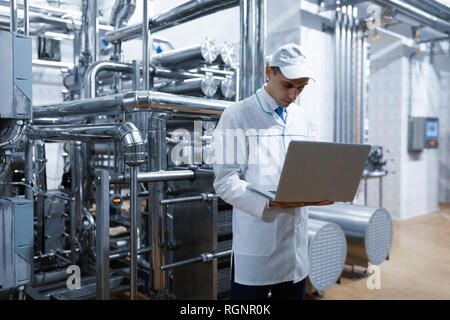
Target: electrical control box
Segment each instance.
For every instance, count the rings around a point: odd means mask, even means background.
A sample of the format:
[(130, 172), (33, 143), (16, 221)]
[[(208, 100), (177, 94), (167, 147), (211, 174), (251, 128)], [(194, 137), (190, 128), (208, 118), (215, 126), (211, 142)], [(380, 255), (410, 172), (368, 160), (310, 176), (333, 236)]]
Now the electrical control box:
[(23, 119), (21, 120), (31, 119), (32, 115), (32, 45), (31, 38), (18, 34), (13, 33), (8, 31), (0, 30), (0, 94), (1, 100), (0, 119)]
[(439, 128), (439, 122), (438, 118), (428, 117), (411, 117), (409, 120), (408, 148), (408, 152), (417, 152), (427, 148), (438, 148)]
[(33, 201), (20, 198), (11, 198), (1, 197), (0, 202), (0, 291), (13, 288), (27, 284), (31, 281), (33, 257), (34, 236), (33, 229)]

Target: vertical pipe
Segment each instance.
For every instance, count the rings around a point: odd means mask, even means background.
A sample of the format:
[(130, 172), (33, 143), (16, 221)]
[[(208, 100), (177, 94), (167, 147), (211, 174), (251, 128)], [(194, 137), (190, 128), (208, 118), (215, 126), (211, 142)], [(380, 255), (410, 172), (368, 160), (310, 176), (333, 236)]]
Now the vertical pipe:
[(17, 1), (15, 0), (10, 0), (10, 31), (14, 33), (18, 32), (17, 31)]
[(239, 98), (246, 98), (254, 93), (257, 89), (263, 85), (265, 73), (265, 54), (266, 4), (266, 0), (240, 0), (240, 41), (241, 45), (240, 50), (240, 79), (246, 79), (241, 82)]
[(92, 54), (92, 62), (98, 61), (98, 33), (99, 29), (98, 16), (98, 0), (91, 0), (87, 3), (89, 3), (89, 23), (88, 30), (89, 28), (90, 46)]
[(353, 15), (353, 7), (348, 5), (348, 13), (350, 21), (349, 30), (350, 35), (348, 41), (348, 46), (349, 50), (348, 55), (349, 55), (348, 72), (349, 72), (348, 79), (348, 90), (349, 94), (348, 113), (348, 143), (354, 143), (354, 90), (355, 76), (354, 78), (355, 68), (355, 57), (354, 53), (355, 47), (354, 45), (355, 23)]
[(338, 119), (339, 125), (338, 142), (343, 142), (343, 112), (344, 90), (344, 61), (345, 54), (344, 56), (345, 30), (345, 15), (339, 12), (341, 19), (339, 29), (340, 27), (340, 36), (339, 43), (340, 41), (339, 50), (339, 82), (338, 80), (339, 88)]
[(347, 69), (347, 48), (348, 26), (348, 15), (343, 13), (343, 19), (342, 36), (343, 34), (342, 43), (342, 52), (341, 56), (342, 66), (341, 70), (342, 74), (342, 91), (341, 116), (341, 142), (346, 142), (346, 131), (347, 125), (346, 121), (347, 111)]
[[(25, 146), (25, 168), (24, 166), (25, 183), (29, 185), (34, 185), (33, 180), (33, 145), (31, 141), (27, 139)], [(26, 199), (33, 200), (34, 198), (33, 194), (33, 190), (30, 188), (25, 188), (25, 195)]]
[[(166, 206), (160, 204), (160, 201), (164, 199), (164, 182), (154, 182), (149, 184), (149, 212), (151, 219), (151, 226), (152, 260), (154, 283), (154, 287), (157, 297), (164, 298), (167, 294), (167, 272), (160, 270), (161, 266), (166, 264), (166, 257), (167, 231), (167, 217)], [(148, 120), (149, 124), (148, 141), (148, 158), (150, 171), (154, 172), (167, 169), (167, 164), (166, 123), (167, 115), (164, 113), (155, 113), (152, 113)]]
[(262, 87), (265, 81), (265, 62), (266, 48), (265, 44), (266, 38), (266, 0), (257, 0), (254, 6), (256, 15), (255, 20), (255, 47), (256, 51), (254, 59), (255, 59), (255, 63), (253, 65), (254, 69), (253, 73), (255, 78), (253, 88), (252, 94), (254, 94), (258, 88)]
[(109, 185), (109, 173), (105, 170), (98, 170), (96, 173), (97, 178), (96, 183), (96, 288), (97, 300), (109, 300), (110, 296), (109, 279), (110, 268), (109, 263)]
[(239, 102), (240, 98), (240, 69), (239, 67), (235, 67), (234, 69), (235, 75), (235, 102)]
[(130, 300), (137, 300), (137, 244), (138, 236), (137, 232), (138, 226), (137, 222), (138, 220), (138, 214), (137, 191), (137, 182), (138, 166), (130, 166), (130, 209), (131, 221), (130, 225), (131, 241), (130, 264)]
[(142, 33), (142, 52), (143, 74), (143, 90), (149, 90), (149, 34), (148, 11), (148, 0), (143, 0), (143, 10)]
[(76, 228), (77, 206), (77, 201), (80, 200), (76, 198), (77, 182), (76, 165), (77, 159), (76, 161), (75, 141), (70, 144), (70, 158), (71, 180), (71, 197), (72, 199), (70, 203), (70, 230), (69, 228), (71, 254), (70, 259), (72, 264), (75, 264), (75, 249), (76, 245), (75, 241), (76, 237)]
[(24, 34), (25, 36), (29, 36), (29, 4), (28, 0), (24, 0)]
[(340, 58), (340, 14), (337, 10), (335, 13), (335, 18), (334, 41), (334, 130), (333, 141), (338, 143), (339, 139), (339, 120), (338, 122), (339, 112), (340, 90), (339, 91)]

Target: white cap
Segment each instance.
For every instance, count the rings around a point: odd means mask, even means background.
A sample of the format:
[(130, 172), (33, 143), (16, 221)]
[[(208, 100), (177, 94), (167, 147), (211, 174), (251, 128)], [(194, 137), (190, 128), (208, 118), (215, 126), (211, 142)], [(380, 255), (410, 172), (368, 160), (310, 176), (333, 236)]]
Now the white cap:
[(305, 50), (301, 46), (294, 43), (290, 43), (285, 45), (284, 45), (275, 51), (269, 58), (269, 66), (279, 67), (282, 73), (286, 78), (291, 79), (306, 78), (310, 78), (315, 81), (314, 71), (310, 64), (309, 60), (305, 54)]

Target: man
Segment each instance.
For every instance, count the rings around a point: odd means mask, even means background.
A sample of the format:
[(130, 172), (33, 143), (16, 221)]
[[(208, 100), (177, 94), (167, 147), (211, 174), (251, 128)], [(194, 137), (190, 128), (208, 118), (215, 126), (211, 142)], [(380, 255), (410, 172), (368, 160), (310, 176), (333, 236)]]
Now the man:
[[(270, 290), (273, 299), (304, 299), (305, 283), (308, 270), (308, 249), (307, 224), (308, 214), (305, 206), (316, 205), (328, 205), (334, 202), (328, 201), (317, 203), (282, 203), (269, 200), (247, 188), (249, 183), (262, 186), (277, 185), (289, 143), (293, 139), (313, 140), (314, 129), (303, 108), (293, 103), (313, 77), (311, 68), (302, 48), (298, 45), (291, 43), (281, 47), (273, 53), (266, 68), (267, 83), (253, 95), (227, 108), (222, 115), (214, 133), (215, 153), (216, 157), (213, 164), (215, 175), (214, 187), (218, 195), (225, 201), (233, 206), (233, 246), (230, 299), (266, 299)], [(219, 160), (216, 154), (223, 154), (228, 159), (233, 158), (232, 162)], [(239, 139), (239, 134), (229, 135), (231, 131), (245, 133), (244, 139)], [(229, 148), (229, 143), (239, 140), (236, 146)], [(226, 143), (226, 151), (222, 151)]]

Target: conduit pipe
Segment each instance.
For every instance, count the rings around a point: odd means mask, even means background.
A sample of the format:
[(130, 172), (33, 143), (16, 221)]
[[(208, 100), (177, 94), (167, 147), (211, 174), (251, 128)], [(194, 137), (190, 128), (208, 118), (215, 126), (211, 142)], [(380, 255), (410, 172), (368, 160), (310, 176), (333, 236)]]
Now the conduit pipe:
[(33, 107), (33, 114), (35, 118), (50, 117), (57, 117), (73, 115), (91, 115), (99, 113), (103, 114), (108, 113), (126, 111), (124, 112), (141, 111), (159, 111), (189, 113), (202, 114), (214, 114), (219, 115), (229, 106), (233, 103), (226, 101), (200, 98), (183, 96), (160, 92), (150, 91), (130, 91), (132, 92), (121, 93), (113, 95), (95, 98), (72, 101), (49, 105), (39, 106)]

